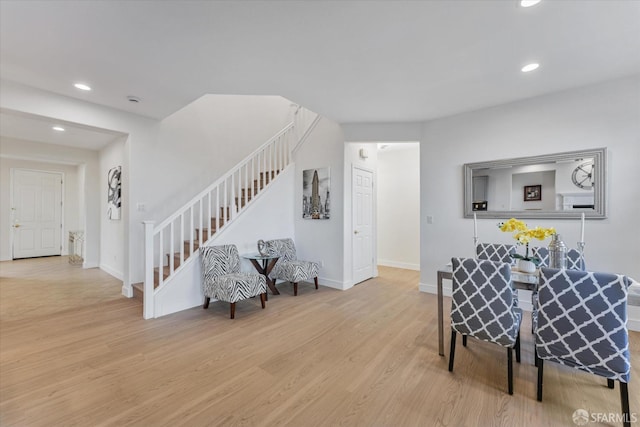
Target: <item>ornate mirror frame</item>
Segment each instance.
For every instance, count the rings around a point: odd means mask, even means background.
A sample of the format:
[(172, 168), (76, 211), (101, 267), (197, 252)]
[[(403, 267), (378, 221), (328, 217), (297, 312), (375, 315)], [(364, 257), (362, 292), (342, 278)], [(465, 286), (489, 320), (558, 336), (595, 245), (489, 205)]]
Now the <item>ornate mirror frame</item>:
[[(575, 151), (527, 157), (514, 158), (464, 164), (464, 218), (472, 218), (475, 211), (478, 218), (539, 218), (552, 219), (575, 218), (580, 216), (584, 211), (586, 218), (603, 219), (607, 217), (607, 201), (606, 197), (607, 177), (607, 148), (602, 148)], [(556, 163), (580, 162), (583, 159), (594, 159), (593, 174), (593, 208), (573, 208), (565, 210), (481, 210), (486, 207), (487, 203), (478, 205), (476, 200), (476, 210), (474, 210), (473, 189), (473, 172), (488, 169), (504, 169), (521, 166), (546, 165)], [(555, 193), (554, 198), (559, 197)]]

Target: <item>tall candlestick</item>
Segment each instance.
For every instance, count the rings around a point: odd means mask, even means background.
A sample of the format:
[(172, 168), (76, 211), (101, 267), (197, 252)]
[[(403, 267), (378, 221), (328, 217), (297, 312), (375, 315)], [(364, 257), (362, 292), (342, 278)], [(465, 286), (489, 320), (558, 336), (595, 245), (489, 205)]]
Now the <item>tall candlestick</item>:
[(477, 239), (478, 234), (477, 231), (477, 217), (475, 211), (473, 215), (474, 225), (474, 239)]
[(583, 242), (584, 242), (584, 238), (585, 220), (585, 214), (584, 211), (581, 215), (581, 234), (580, 241)]

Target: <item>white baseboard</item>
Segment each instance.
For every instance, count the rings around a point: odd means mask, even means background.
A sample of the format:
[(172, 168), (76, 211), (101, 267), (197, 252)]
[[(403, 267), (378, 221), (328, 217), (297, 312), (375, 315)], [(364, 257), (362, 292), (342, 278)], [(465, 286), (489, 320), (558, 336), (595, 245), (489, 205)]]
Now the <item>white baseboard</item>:
[(420, 271), (420, 265), (418, 264), (409, 263), (398, 261), (389, 260), (383, 259), (378, 259), (376, 264), (380, 265), (390, 267), (405, 269), (417, 271)]
[(353, 284), (348, 283), (325, 278), (321, 277), (318, 278), (319, 285), (341, 290), (346, 290), (354, 286), (353, 285)]
[[(424, 292), (428, 293), (437, 294), (437, 286), (431, 284), (419, 283), (419, 288), (420, 292)], [(443, 286), (443, 292), (444, 296), (451, 296), (451, 287), (449, 286)]]
[(99, 264), (95, 262), (87, 262), (85, 261), (82, 266), (83, 269), (98, 268), (99, 268)]
[(133, 297), (133, 288), (124, 284), (123, 284), (121, 292), (124, 297), (131, 298)]
[(123, 273), (108, 265), (103, 263), (102, 262), (99, 266), (100, 269), (111, 275), (119, 280), (123, 280)]

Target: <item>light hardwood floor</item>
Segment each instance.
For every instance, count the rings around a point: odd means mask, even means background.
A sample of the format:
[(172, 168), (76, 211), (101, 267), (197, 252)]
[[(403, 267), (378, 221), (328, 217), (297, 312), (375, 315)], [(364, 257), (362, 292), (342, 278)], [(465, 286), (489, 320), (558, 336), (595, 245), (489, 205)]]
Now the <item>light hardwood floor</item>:
[[(155, 320), (143, 320), (140, 300), (122, 298), (118, 281), (97, 269), (85, 270), (68, 264), (66, 258), (56, 257), (0, 263), (0, 426), (177, 426), (241, 425), (246, 426), (434, 426), (544, 426), (573, 425), (572, 413), (580, 407), (594, 413), (620, 413), (619, 389), (609, 390), (604, 380), (550, 363), (545, 364), (544, 402), (537, 403), (529, 315), (522, 326), (522, 364), (514, 363), (514, 396), (506, 394), (506, 351), (494, 345), (470, 340), (467, 349), (459, 345), (453, 374), (447, 371), (447, 358), (437, 356), (436, 296), (418, 292), (418, 272), (380, 267), (380, 276), (344, 292), (322, 287), (317, 292), (312, 285), (302, 285), (295, 299), (290, 286), (279, 285), (283, 295), (271, 296), (264, 311), (258, 299), (238, 303), (235, 321), (228, 318), (228, 304), (213, 302), (208, 310), (196, 308)], [(638, 389), (640, 334), (631, 332), (632, 378), (629, 388), (632, 414), (640, 412), (640, 393)]]

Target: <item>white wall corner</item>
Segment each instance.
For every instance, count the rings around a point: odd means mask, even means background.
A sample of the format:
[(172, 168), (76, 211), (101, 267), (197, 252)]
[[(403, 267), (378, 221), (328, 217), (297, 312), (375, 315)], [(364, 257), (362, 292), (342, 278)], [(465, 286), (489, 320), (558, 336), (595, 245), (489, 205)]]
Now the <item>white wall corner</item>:
[(123, 280), (123, 275), (122, 271), (119, 271), (113, 267), (108, 265), (104, 263), (100, 263), (99, 268), (119, 280)]

